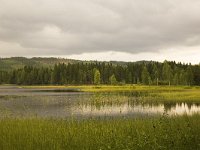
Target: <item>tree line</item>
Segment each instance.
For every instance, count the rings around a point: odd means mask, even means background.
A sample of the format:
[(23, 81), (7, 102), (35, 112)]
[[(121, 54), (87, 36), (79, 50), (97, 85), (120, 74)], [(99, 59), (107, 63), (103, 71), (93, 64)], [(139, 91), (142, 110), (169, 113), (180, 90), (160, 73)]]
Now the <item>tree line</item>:
[(44, 85), (53, 84), (57, 85), (72, 84), (110, 84), (114, 85), (118, 84), (134, 84), (157, 85), (200, 85), (200, 65), (195, 65), (164, 61), (163, 63), (156, 62), (150, 61), (152, 62), (125, 63), (127, 64), (115, 64), (103, 62), (88, 63), (80, 62), (82, 63), (66, 64), (62, 63), (56, 64), (52, 68), (48, 67), (40, 67), (26, 66), (19, 69), (15, 69), (11, 71), (0, 71), (0, 84), (8, 84), (31, 85)]

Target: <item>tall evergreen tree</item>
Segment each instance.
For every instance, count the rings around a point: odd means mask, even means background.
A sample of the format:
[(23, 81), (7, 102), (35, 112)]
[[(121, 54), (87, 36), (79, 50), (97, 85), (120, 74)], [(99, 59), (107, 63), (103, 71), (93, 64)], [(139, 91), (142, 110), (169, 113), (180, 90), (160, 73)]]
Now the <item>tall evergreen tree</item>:
[(146, 66), (144, 66), (142, 72), (142, 83), (146, 85), (150, 85), (151, 81), (151, 79), (148, 71)]
[(169, 65), (167, 61), (164, 61), (162, 72), (163, 76), (163, 79), (169, 83), (169, 87), (171, 84), (173, 74), (172, 73), (172, 69), (170, 65)]
[(186, 72), (186, 77), (187, 83), (188, 85), (192, 85), (194, 81), (193, 73), (192, 69), (191, 64), (187, 67)]
[(151, 71), (153, 71), (152, 75), (153, 73), (152, 77), (153, 76), (152, 80), (154, 81), (154, 84), (155, 82), (157, 86), (159, 83), (159, 71), (157, 66), (154, 62), (153, 66), (153, 70)]

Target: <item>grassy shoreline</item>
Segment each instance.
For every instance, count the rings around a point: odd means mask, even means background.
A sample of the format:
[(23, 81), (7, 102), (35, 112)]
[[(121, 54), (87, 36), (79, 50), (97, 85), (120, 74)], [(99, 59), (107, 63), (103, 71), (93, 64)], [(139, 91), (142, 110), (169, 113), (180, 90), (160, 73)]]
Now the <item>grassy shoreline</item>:
[(78, 121), (78, 120), (62, 120), (31, 118), (33, 119), (11, 119), (9, 118), (0, 120), (0, 149), (30, 149), (47, 149), (51, 150), (62, 149), (118, 149), (174, 149), (200, 149), (200, 115), (196, 115), (190, 116), (182, 116), (167, 118), (169, 117), (164, 116), (160, 118), (142, 119), (118, 119), (102, 120), (94, 119)]
[(77, 88), (83, 90), (81, 91), (88, 92), (99, 92), (120, 91), (139, 91), (156, 90), (164, 90), (177, 91), (181, 90), (196, 89), (200, 90), (200, 86), (156, 86), (150, 85), (152, 86), (138, 85), (115, 85), (117, 86), (109, 85), (33, 85), (29, 86), (27, 85), (23, 85), (21, 86), (17, 86), (15, 87), (28, 89), (37, 88), (35, 89), (40, 88), (54, 89)]
[(111, 86), (112, 85), (99, 85), (97, 86), (91, 85), (73, 86), (69, 85), (71, 86), (18, 86), (18, 88), (31, 89), (50, 89), (48, 90), (55, 89), (74, 89), (78, 89), (78, 91), (83, 92), (88, 92), (99, 93), (106, 92), (113, 93), (134, 92), (138, 92), (140, 96), (138, 96), (141, 100), (146, 102), (150, 101), (161, 102), (170, 102), (168, 101), (175, 102), (185, 102), (196, 103), (200, 103), (200, 86), (153, 86), (133, 85)]
[[(20, 89), (33, 90), (63, 90), (63, 92), (79, 92), (100, 93), (105, 93), (103, 92), (112, 93), (122, 93), (126, 92), (131, 93), (138, 93), (137, 96), (138, 99), (145, 102), (179, 102), (196, 103), (200, 103), (200, 86), (154, 86), (134, 85), (124, 85), (120, 86), (104, 85), (96, 85), (98, 86), (92, 85), (78, 85), (74, 86), (70, 85), (56, 86), (57, 85), (37, 86), (14, 86), (8, 85), (5, 87), (12, 87)], [(5, 86), (0, 86), (2, 88)]]

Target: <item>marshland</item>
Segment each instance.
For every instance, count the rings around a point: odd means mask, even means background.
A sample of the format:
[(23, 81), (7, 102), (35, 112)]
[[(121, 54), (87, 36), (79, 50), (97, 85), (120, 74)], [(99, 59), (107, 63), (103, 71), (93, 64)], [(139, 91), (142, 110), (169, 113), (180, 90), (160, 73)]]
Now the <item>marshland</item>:
[(11, 86), (5, 85), (0, 87), (0, 144), (0, 149), (200, 149), (200, 130), (199, 126), (200, 120), (200, 87), (196, 86), (143, 86), (135, 85), (113, 86), (106, 85), (76, 86)]

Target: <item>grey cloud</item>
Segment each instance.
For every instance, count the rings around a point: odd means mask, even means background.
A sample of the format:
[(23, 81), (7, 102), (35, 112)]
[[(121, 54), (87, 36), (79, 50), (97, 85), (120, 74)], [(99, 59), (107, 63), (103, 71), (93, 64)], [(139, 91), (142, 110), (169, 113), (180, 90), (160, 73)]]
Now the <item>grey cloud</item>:
[(118, 51), (134, 53), (147, 52), (155, 52), (162, 49), (172, 48), (178, 46), (183, 46), (187, 47), (192, 46), (199, 46), (200, 38), (200, 17), (200, 0), (167, 0), (163, 1), (159, 0), (72, 0), (19, 0), (15, 1), (9, 0), (0, 0), (0, 54), (7, 54), (11, 53), (5, 47), (1, 46), (2, 42), (13, 44), (12, 50), (16, 48), (14, 45), (18, 45), (15, 50), (12, 51), (12, 54), (19, 53), (23, 55), (28, 53), (34, 55), (39, 55), (44, 53), (53, 54), (76, 54), (88, 52)]

